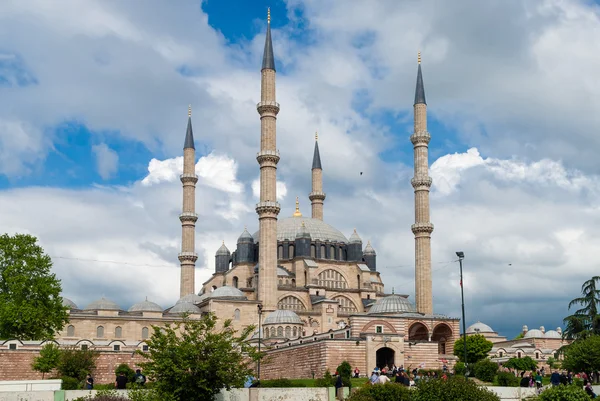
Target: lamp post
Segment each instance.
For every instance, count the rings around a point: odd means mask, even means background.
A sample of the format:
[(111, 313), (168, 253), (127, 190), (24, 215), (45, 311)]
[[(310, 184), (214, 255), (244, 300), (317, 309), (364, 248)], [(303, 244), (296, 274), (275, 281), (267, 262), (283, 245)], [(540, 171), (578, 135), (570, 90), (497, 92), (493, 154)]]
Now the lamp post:
[(464, 252), (460, 251), (457, 251), (456, 254), (459, 259), (460, 273), (461, 301), (462, 299), (462, 314), (463, 336), (464, 353), (465, 369), (465, 377), (468, 377), (467, 350), (467, 345), (466, 324), (465, 317), (464, 296), (463, 275), (462, 262), (464, 258)]
[(257, 305), (258, 312), (259, 322), (258, 351), (259, 355), (258, 357), (257, 372), (257, 380), (260, 381), (260, 368), (261, 354), (260, 356), (261, 349), (262, 321), (262, 311), (263, 307), (262, 303)]

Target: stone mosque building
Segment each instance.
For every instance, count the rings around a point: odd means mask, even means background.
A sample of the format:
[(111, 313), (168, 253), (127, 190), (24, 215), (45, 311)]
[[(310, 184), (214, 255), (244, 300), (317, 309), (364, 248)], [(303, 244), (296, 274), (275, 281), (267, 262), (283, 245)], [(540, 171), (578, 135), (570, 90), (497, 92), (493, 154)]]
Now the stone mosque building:
[[(428, 174), (428, 154), (427, 107), (419, 54), (414, 108), (414, 132), (410, 137), (414, 150), (414, 177), (411, 181), (415, 196), (415, 223), (410, 227), (415, 237), (415, 303), (411, 302), (406, 295), (385, 293), (381, 274), (377, 271), (376, 252), (369, 240), (365, 243), (356, 229), (348, 236), (326, 222), (325, 203), (343, 200), (327, 199), (323, 179), (326, 175), (327, 160), (321, 156), (316, 136), (311, 170), (312, 188), (308, 195), (311, 205), (310, 215), (303, 214), (296, 197), (296, 209), (292, 216), (279, 216), (280, 208), (276, 194), (277, 165), (286, 161), (277, 148), (277, 117), (280, 107), (276, 97), (276, 73), (269, 14), (261, 73), (261, 96), (257, 106), (260, 122), (260, 146), (257, 157), (260, 173), (260, 198), (256, 206), (259, 230), (253, 233), (244, 228), (231, 251), (224, 243), (215, 253), (215, 274), (195, 293), (195, 233), (198, 217), (195, 211), (196, 186), (194, 137), (190, 109), (185, 137), (183, 172), (180, 177), (183, 187), (183, 209), (179, 218), (182, 225), (182, 249), (178, 256), (181, 266), (180, 298), (175, 305), (166, 309), (148, 300), (141, 301), (127, 310), (104, 298), (81, 308), (65, 298), (70, 310), (70, 321), (56, 340), (61, 344), (95, 348), (116, 355), (130, 355), (134, 349), (146, 350), (152, 325), (169, 324), (180, 320), (183, 313), (195, 318), (212, 311), (220, 320), (231, 319), (237, 330), (254, 324), (258, 327), (252, 341), (261, 342), (269, 354), (261, 367), (261, 378), (290, 377), (317, 377), (346, 360), (366, 373), (375, 367), (395, 364), (399, 366), (433, 368), (454, 364), (453, 344), (459, 335), (459, 320), (435, 313), (432, 306), (431, 246), (432, 224), (429, 217), (429, 192), (432, 181)], [(0, 346), (15, 350), (35, 345), (14, 340)]]

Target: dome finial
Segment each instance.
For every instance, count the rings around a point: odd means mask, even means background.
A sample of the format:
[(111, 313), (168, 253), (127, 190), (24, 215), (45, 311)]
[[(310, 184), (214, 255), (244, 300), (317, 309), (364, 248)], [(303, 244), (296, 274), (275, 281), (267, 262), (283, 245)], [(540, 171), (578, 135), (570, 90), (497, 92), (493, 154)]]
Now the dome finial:
[(301, 217), (302, 215), (302, 214), (299, 209), (299, 198), (297, 195), (296, 200), (296, 206), (294, 214), (293, 212), (293, 217)]
[(394, 287), (392, 287), (392, 295), (396, 294), (395, 293)]
[(270, 11), (270, 7), (268, 7), (267, 14), (267, 22), (270, 23), (271, 19)]
[(315, 140), (318, 141), (318, 133), (316, 130), (315, 135)]
[(189, 104), (188, 107), (188, 117), (191, 117), (191, 104)]
[(419, 50), (418, 55), (418, 64), (421, 64), (421, 53)]

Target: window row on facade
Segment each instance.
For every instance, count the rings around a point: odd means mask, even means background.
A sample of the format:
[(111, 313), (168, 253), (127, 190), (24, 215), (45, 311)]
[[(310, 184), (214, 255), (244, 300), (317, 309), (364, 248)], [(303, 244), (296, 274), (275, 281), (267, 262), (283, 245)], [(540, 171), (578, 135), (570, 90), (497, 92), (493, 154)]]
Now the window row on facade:
[[(105, 326), (97, 326), (96, 331), (96, 338), (105, 338)], [(66, 337), (75, 337), (76, 333), (75, 326), (70, 324), (67, 328), (67, 332)], [(113, 338), (123, 338), (122, 327), (118, 326), (114, 329)], [(141, 339), (145, 340), (149, 338), (149, 327), (143, 327), (141, 331)]]

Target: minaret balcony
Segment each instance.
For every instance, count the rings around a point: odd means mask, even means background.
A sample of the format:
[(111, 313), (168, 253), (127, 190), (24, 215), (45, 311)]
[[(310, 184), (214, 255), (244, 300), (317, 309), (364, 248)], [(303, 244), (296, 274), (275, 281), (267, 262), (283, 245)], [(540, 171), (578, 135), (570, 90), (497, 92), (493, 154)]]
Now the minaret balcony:
[(411, 185), (412, 185), (414, 189), (426, 187), (426, 188), (430, 188), (432, 184), (432, 178), (427, 176), (428, 177), (415, 177), (411, 179)]
[(181, 252), (178, 254), (178, 258), (180, 262), (188, 261), (195, 262), (198, 258), (198, 257), (197, 253), (193, 252)]
[(428, 222), (424, 223), (422, 222), (412, 224), (411, 229), (414, 235), (423, 234), (430, 234), (432, 233), (434, 229), (434, 225), (433, 224)]
[(425, 130), (421, 131), (419, 131), (412, 134), (410, 137), (411, 142), (415, 145), (421, 144), (421, 145), (425, 144), (426, 145), (429, 143), (431, 138), (430, 133)]
[(263, 150), (257, 153), (257, 160), (259, 164), (265, 163), (271, 163), (276, 165), (279, 161), (280, 159), (280, 155), (279, 151), (275, 150)]
[(198, 219), (198, 217), (197, 213), (191, 212), (184, 212), (179, 215), (179, 218), (182, 223), (183, 222), (190, 222), (190, 221), (195, 223)]
[(181, 174), (180, 177), (181, 182), (185, 184), (190, 182), (194, 184), (197, 183), (198, 179), (198, 176), (195, 174), (183, 173), (185, 174)]
[(313, 201), (315, 200), (319, 200), (323, 201), (326, 197), (326, 194), (322, 192), (314, 191), (309, 194), (309, 200)]
[(262, 101), (258, 103), (257, 104), (257, 110), (261, 116), (264, 114), (270, 114), (277, 115), (280, 109), (279, 103), (275, 101)]
[(256, 204), (256, 211), (259, 215), (264, 214), (272, 214), (276, 215), (279, 214), (280, 208), (280, 206), (278, 202), (268, 201), (264, 201)]

